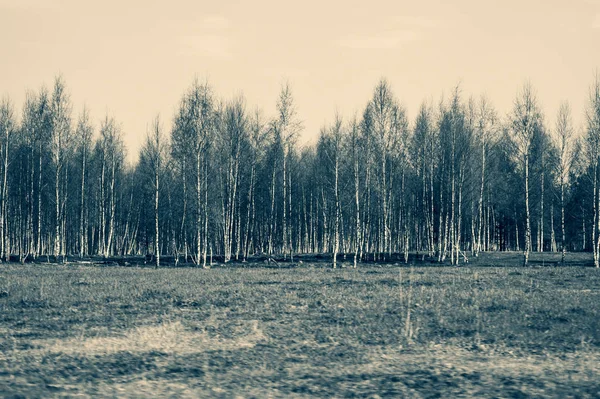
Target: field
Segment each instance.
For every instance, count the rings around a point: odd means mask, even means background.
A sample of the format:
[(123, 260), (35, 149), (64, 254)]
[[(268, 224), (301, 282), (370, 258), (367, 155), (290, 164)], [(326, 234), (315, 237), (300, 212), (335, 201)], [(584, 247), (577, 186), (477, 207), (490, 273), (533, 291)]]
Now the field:
[(214, 266), (209, 271), (190, 267), (172, 268), (37, 264), (26, 265), (0, 264), (0, 398), (85, 396), (102, 397), (443, 397), (600, 397), (600, 272), (589, 265), (589, 255), (569, 255), (567, 266), (558, 268), (555, 255), (533, 256), (533, 267), (520, 267), (518, 255), (485, 255), (467, 266), (451, 267), (428, 264), (362, 264), (357, 268), (329, 269), (325, 263), (309, 262), (294, 265), (236, 264)]

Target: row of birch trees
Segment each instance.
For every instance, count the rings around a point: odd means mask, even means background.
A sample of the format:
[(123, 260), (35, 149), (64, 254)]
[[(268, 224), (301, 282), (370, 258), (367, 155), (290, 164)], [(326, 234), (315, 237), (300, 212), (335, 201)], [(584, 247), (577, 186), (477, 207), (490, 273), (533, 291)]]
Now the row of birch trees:
[(596, 267), (600, 264), (600, 79), (596, 75), (587, 97), (584, 126), (574, 127), (569, 103), (563, 102), (554, 121), (545, 117), (533, 87), (527, 82), (517, 93), (511, 111), (501, 116), (487, 97), (468, 97), (457, 87), (435, 102), (423, 102), (412, 120), (385, 78), (378, 83), (361, 111), (344, 116), (337, 112), (320, 131), (315, 145), (297, 145), (303, 127), (289, 83), (283, 85), (269, 116), (259, 109), (250, 108), (242, 96), (222, 100), (207, 82), (194, 81), (182, 95), (175, 114), (151, 121), (137, 163), (128, 164), (121, 125), (109, 115), (94, 121), (86, 107), (76, 116), (64, 79), (57, 76), (51, 89), (28, 92), (19, 114), (6, 96), (0, 104), (0, 257), (24, 262), (41, 257), (151, 255), (158, 267), (162, 255), (175, 263), (184, 262), (206, 267), (212, 259), (241, 261), (257, 254), (289, 260), (300, 254), (331, 254), (334, 268), (342, 258), (356, 265), (362, 261), (408, 261), (410, 256), (457, 264), (484, 251), (523, 251), (526, 264), (532, 251), (565, 251), (592, 251)]

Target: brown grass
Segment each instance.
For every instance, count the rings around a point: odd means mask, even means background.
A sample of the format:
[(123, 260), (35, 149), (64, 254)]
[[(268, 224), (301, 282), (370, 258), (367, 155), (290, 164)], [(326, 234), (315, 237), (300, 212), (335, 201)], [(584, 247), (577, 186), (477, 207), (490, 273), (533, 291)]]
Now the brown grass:
[(600, 397), (600, 272), (589, 267), (497, 267), (499, 256), (485, 260), (491, 265), (460, 267), (410, 267), (362, 265), (357, 269), (329, 270), (321, 264), (306, 264), (290, 269), (213, 267), (210, 271), (190, 268), (170, 269), (40, 265), (1, 265), (0, 290), (8, 293), (0, 298), (0, 397), (59, 397), (83, 395), (97, 397), (533, 397)]

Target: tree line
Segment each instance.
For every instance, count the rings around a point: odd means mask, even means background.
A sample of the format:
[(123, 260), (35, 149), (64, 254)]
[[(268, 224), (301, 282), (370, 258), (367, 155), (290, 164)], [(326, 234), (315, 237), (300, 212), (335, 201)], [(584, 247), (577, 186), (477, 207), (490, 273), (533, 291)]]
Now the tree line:
[(249, 109), (243, 96), (223, 101), (207, 82), (194, 81), (183, 95), (171, 120), (164, 122), (157, 116), (148, 129), (137, 164), (127, 164), (121, 125), (109, 114), (94, 124), (86, 107), (76, 117), (64, 79), (58, 76), (51, 88), (28, 92), (19, 117), (8, 97), (0, 102), (0, 255), (3, 260), (31, 260), (39, 257), (152, 255), (158, 267), (161, 255), (206, 267), (208, 257), (219, 256), (226, 262), (261, 254), (292, 260), (296, 254), (329, 253), (335, 268), (340, 254), (354, 261), (408, 259), (409, 254), (456, 264), (483, 251), (523, 251), (525, 264), (531, 251), (565, 252), (591, 250), (597, 268), (600, 264), (600, 78), (596, 76), (589, 90), (581, 134), (575, 134), (569, 103), (562, 103), (555, 121), (546, 120), (532, 86), (528, 82), (518, 91), (509, 114), (500, 116), (487, 97), (465, 97), (459, 87), (435, 103), (423, 102), (412, 121), (385, 79), (379, 81), (361, 112), (345, 118), (335, 113), (331, 122), (321, 128), (316, 145), (301, 146), (296, 142), (303, 128), (289, 84), (283, 84), (270, 118), (258, 109)]

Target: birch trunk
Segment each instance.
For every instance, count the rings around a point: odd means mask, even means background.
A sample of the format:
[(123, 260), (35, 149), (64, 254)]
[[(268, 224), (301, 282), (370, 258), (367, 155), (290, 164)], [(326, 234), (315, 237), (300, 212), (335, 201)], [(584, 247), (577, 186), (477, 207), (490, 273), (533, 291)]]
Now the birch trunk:
[(476, 257), (482, 249), (482, 243), (483, 215), (483, 203), (484, 191), (485, 179), (486, 157), (486, 147), (485, 136), (482, 131), (482, 166), (480, 188), (478, 204), (478, 219), (477, 240), (477, 244), (475, 253)]
[(110, 185), (109, 206), (110, 214), (109, 225), (107, 242), (105, 250), (105, 256), (111, 256), (113, 253), (113, 241), (115, 222), (115, 208), (116, 210), (115, 198), (116, 194), (115, 193), (116, 169), (116, 160), (115, 158), (116, 154), (112, 154), (111, 161), (111, 178)]
[[(566, 250), (565, 245), (565, 210), (564, 181), (564, 177), (561, 175), (560, 187), (561, 191), (561, 264), (564, 266)], [(584, 242), (585, 244), (585, 227), (584, 227)], [(582, 218), (585, 220), (585, 216)], [(585, 221), (582, 223), (585, 225)]]
[(528, 150), (526, 150), (525, 159), (525, 200), (526, 216), (525, 239), (524, 265), (528, 265), (529, 255), (531, 248), (531, 231), (530, 218), (529, 195), (529, 157)]
[(256, 163), (252, 160), (248, 197), (247, 213), (245, 230), (245, 234), (243, 243), (244, 247), (243, 252), (243, 260), (246, 260), (249, 254), (250, 240), (250, 228), (251, 222), (253, 225), (254, 217), (253, 219), (254, 203), (254, 181), (255, 177)]
[(270, 221), (268, 243), (268, 254), (270, 257), (273, 253), (274, 248), (273, 241), (275, 230), (275, 191), (276, 169), (274, 163), (273, 167), (271, 183), (271, 198), (270, 217)]
[(41, 229), (42, 219), (41, 191), (42, 187), (42, 144), (40, 139), (39, 145), (39, 149), (38, 158), (39, 161), (38, 166), (38, 176), (37, 209), (38, 213), (37, 224), (37, 236), (36, 251), (38, 257), (42, 255)]
[(180, 228), (180, 236), (183, 241), (184, 263), (187, 263), (188, 259), (188, 254), (187, 231), (186, 225), (187, 207), (187, 195), (186, 160), (186, 156), (184, 153), (182, 160), (182, 169), (183, 199), (182, 216)]
[[(196, 265), (200, 265), (200, 261), (202, 254), (202, 233), (201, 235), (202, 227), (202, 191), (201, 180), (202, 172), (201, 153), (201, 149), (197, 147), (196, 158), (196, 184), (197, 204), (196, 227)], [(203, 266), (204, 268), (206, 265), (206, 257), (204, 257)]]
[(595, 267), (599, 267), (600, 265), (596, 243), (597, 239), (597, 230), (596, 223), (598, 219), (598, 206), (597, 201), (598, 193), (597, 174), (597, 170), (598, 166), (595, 162), (593, 166), (594, 171), (593, 182), (593, 211), (592, 234), (592, 241), (591, 239), (592, 246), (594, 263)]
[[(209, 172), (208, 163), (208, 151), (206, 150), (204, 158), (204, 207), (203, 205), (204, 213), (204, 223), (203, 246), (203, 268), (207, 268), (207, 262), (208, 240), (208, 176)], [(211, 265), (212, 263), (212, 246), (211, 248)]]
[[(160, 267), (160, 249), (159, 245), (160, 241), (159, 236), (159, 184), (160, 160), (155, 161), (154, 190), (155, 197), (154, 200), (154, 205), (155, 237), (154, 241), (155, 263), (155, 267), (158, 268)], [(157, 153), (160, 149), (159, 144), (157, 141)], [(156, 158), (160, 157), (159, 153)]]
[(542, 161), (541, 184), (541, 188), (540, 211), (540, 221), (539, 234), (538, 232), (539, 237), (538, 252), (544, 252), (544, 190), (545, 186), (544, 181), (544, 166), (545, 168), (543, 155), (542, 153)]
[(85, 197), (86, 193), (85, 189), (86, 179), (87, 153), (87, 149), (85, 143), (82, 148), (82, 164), (81, 185), (80, 208), (79, 240), (79, 254), (80, 258), (86, 255), (85, 224)]
[(552, 199), (550, 211), (550, 219), (551, 239), (551, 252), (557, 252), (556, 239), (555, 235), (554, 222), (554, 199)]
[[(1, 247), (0, 254), (1, 259), (5, 261), (10, 257), (10, 253), (7, 254), (7, 229), (5, 225), (8, 223), (7, 212), (7, 196), (8, 190), (7, 177), (8, 173), (9, 145), (10, 128), (7, 124), (4, 128), (4, 144), (3, 148), (4, 152), (2, 181), (0, 209), (0, 243)], [(7, 114), (5, 118), (9, 118)]]
[(287, 220), (286, 216), (287, 212), (287, 181), (286, 177), (287, 169), (287, 159), (286, 152), (284, 149), (283, 160), (283, 169), (282, 167), (283, 174), (283, 202), (282, 231), (282, 250), (284, 259), (286, 258), (287, 252)]
[(337, 268), (337, 254), (339, 250), (339, 227), (340, 215), (339, 192), (338, 184), (339, 156), (339, 147), (336, 146), (335, 153), (334, 169), (335, 179), (334, 185), (335, 199), (335, 213), (334, 230), (335, 238), (334, 236), (333, 255), (333, 268)]
[(354, 178), (355, 198), (355, 213), (356, 223), (355, 230), (356, 228), (355, 237), (355, 247), (354, 262), (353, 264), (354, 268), (357, 268), (358, 259), (361, 254), (362, 242), (360, 210), (360, 198), (359, 163), (356, 145), (356, 141), (354, 144), (353, 159)]

